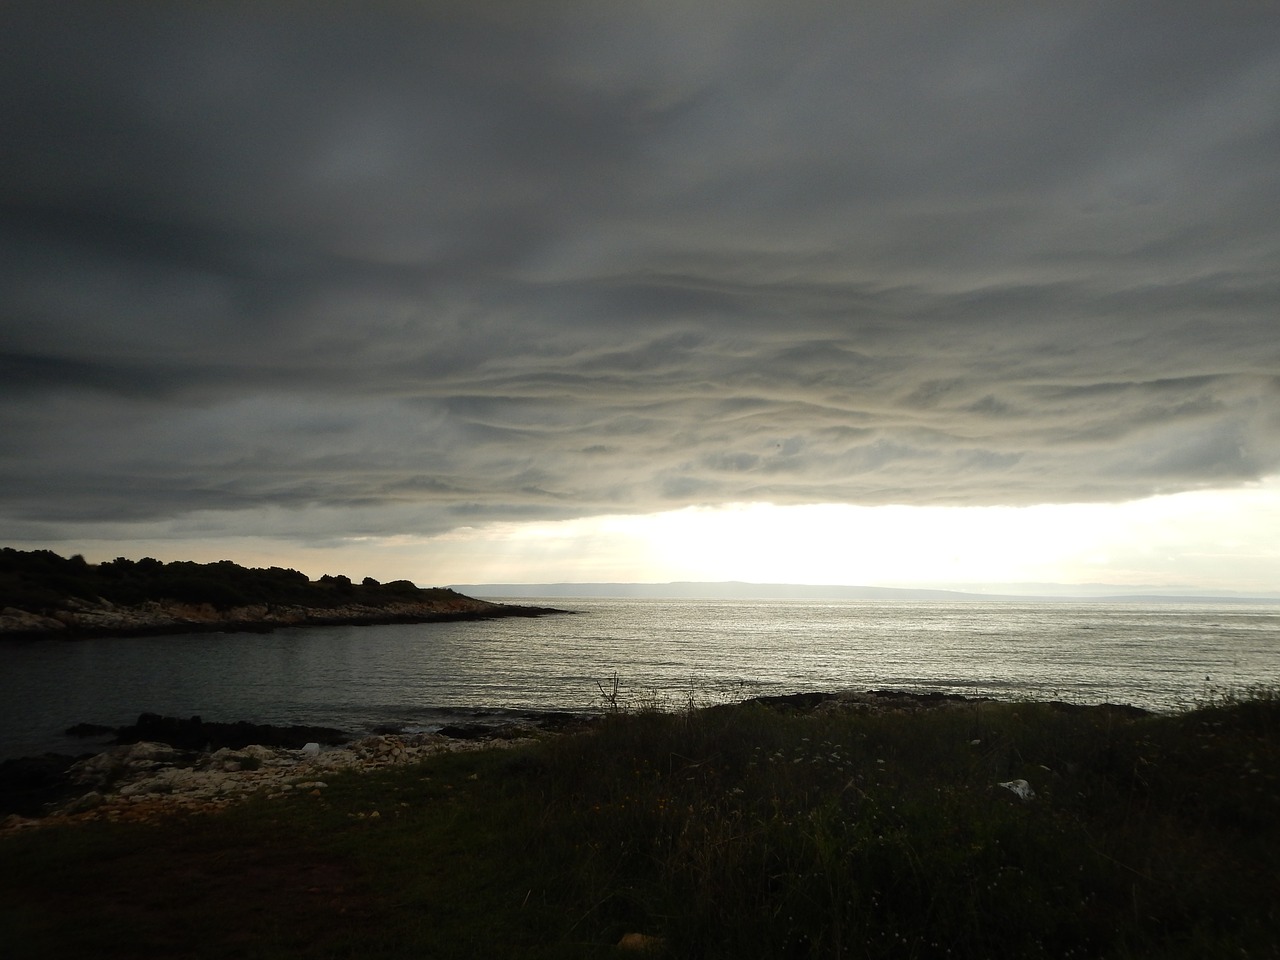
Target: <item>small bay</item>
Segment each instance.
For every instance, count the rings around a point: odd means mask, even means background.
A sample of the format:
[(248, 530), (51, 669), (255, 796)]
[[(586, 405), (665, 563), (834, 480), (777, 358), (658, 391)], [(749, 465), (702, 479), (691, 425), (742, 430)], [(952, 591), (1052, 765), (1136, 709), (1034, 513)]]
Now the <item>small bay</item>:
[(334, 726), (360, 734), (382, 725), (422, 731), (460, 720), (495, 722), (519, 712), (599, 710), (617, 675), (619, 703), (681, 706), (803, 691), (888, 688), (1013, 699), (1059, 699), (1083, 703), (1118, 702), (1159, 710), (1183, 708), (1214, 693), (1280, 684), (1280, 606), (1170, 603), (587, 599), (555, 601), (576, 613), (542, 618), (385, 626), (288, 628), (272, 632), (10, 642), (0, 648), (0, 759), (52, 751), (75, 754), (101, 745), (68, 737), (62, 731), (78, 722), (123, 726), (143, 711), (209, 720)]

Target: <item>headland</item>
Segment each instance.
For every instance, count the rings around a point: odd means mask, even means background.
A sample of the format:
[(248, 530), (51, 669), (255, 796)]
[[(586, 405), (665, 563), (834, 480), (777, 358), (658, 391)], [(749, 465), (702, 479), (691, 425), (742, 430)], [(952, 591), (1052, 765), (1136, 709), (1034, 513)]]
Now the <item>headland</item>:
[(562, 612), (551, 608), (498, 603), (469, 597), (444, 587), (421, 588), (407, 579), (382, 583), (368, 576), (358, 583), (341, 574), (312, 580), (297, 570), (276, 567), (246, 568), (228, 560), (210, 563), (121, 558), (93, 565), (80, 556), (65, 558), (46, 550), (24, 552), (5, 547), (0, 550), (0, 639), (73, 638), (241, 631), (267, 632), (278, 627), (412, 623), (538, 616)]

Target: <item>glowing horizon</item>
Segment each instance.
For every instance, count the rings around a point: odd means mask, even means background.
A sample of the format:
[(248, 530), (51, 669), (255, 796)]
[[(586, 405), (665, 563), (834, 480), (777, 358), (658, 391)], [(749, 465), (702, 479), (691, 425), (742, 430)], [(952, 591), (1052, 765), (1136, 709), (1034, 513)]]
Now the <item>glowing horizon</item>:
[(325, 573), (413, 580), (421, 584), (494, 583), (733, 581), (764, 583), (922, 587), (1019, 583), (1098, 584), (1270, 594), (1280, 590), (1280, 549), (1267, 533), (1280, 527), (1280, 478), (1235, 490), (1180, 493), (1117, 504), (964, 507), (735, 504), (721, 507), (695, 507), (644, 515), (617, 514), (557, 521), (487, 523), (432, 536), (335, 538), (313, 543), (247, 537), (171, 538), (44, 546), (97, 561), (121, 555), (289, 566), (315, 577)]

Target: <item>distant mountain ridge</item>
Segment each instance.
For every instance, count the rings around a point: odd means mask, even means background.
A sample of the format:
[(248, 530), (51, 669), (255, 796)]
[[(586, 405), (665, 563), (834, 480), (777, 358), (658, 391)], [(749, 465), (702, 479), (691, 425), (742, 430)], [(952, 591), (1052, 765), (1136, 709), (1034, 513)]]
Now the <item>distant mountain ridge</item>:
[[(982, 595), (943, 590), (921, 590), (898, 588), (825, 585), (762, 584), (737, 581), (715, 582), (678, 581), (665, 583), (562, 583), (540, 584), (473, 584), (468, 587), (484, 596), (664, 598), (793, 599), (991, 599)], [(450, 586), (462, 593), (462, 586)]]
[(784, 584), (773, 583), (677, 581), (665, 583), (587, 583), (583, 582), (450, 584), (450, 588), (468, 596), (518, 598), (782, 599), (816, 600), (825, 599), (868, 600), (897, 600), (1082, 602), (1258, 603), (1269, 604), (1280, 603), (1280, 597), (1252, 597), (1208, 594), (1190, 595), (1158, 592), (1068, 595), (1063, 593), (1043, 594), (987, 593), (939, 589), (836, 585)]

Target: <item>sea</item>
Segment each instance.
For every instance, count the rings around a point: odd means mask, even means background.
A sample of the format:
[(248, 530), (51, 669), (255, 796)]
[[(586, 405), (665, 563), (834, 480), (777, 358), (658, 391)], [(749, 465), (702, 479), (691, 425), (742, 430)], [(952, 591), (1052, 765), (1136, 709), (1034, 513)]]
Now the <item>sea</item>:
[(360, 735), (378, 730), (431, 731), (456, 722), (492, 724), (549, 711), (592, 712), (616, 706), (675, 709), (807, 691), (879, 690), (934, 691), (1000, 699), (1125, 703), (1161, 712), (1188, 709), (1218, 697), (1280, 686), (1280, 605), (1097, 602), (633, 599), (555, 599), (568, 613), (537, 618), (407, 625), (290, 628), (267, 632), (6, 642), (0, 648), (0, 758), (101, 750), (107, 738), (73, 738), (64, 732), (75, 724), (127, 725), (144, 712), (212, 721), (323, 725)]

